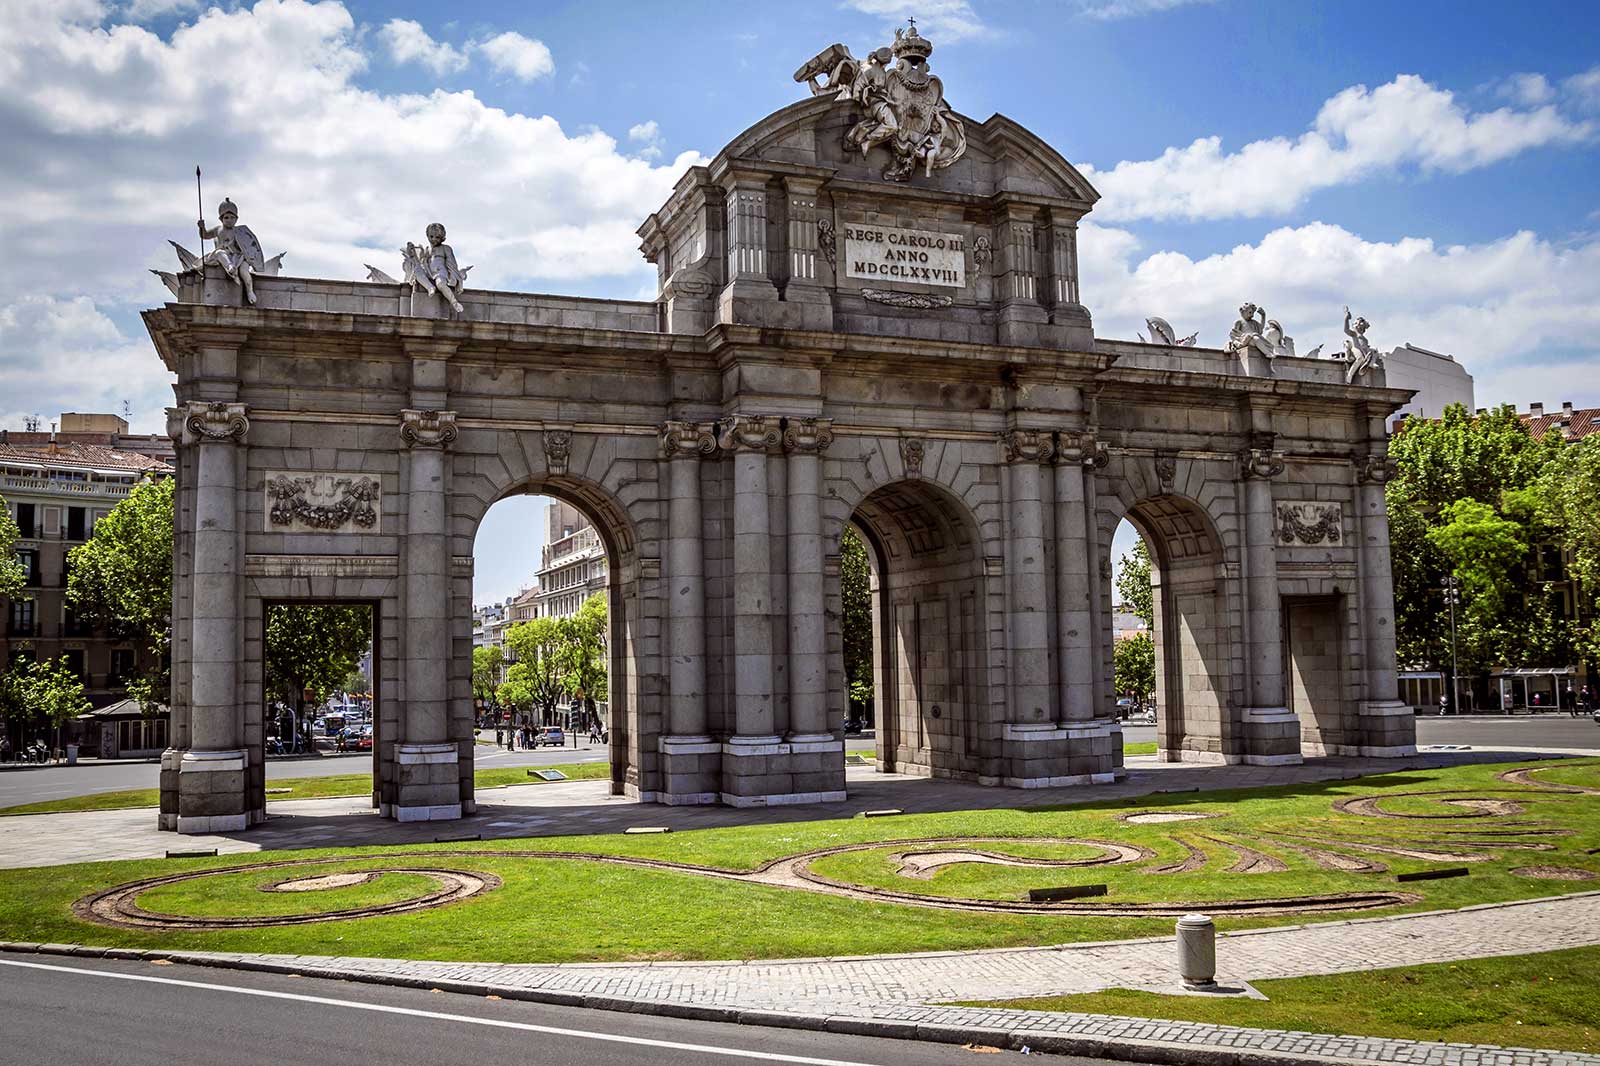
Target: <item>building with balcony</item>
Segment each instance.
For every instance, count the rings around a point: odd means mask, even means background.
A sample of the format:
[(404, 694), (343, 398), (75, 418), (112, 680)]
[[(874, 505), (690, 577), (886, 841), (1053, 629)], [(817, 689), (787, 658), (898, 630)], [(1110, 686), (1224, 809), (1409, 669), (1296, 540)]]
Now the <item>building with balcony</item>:
[(608, 584), (608, 567), (605, 547), (596, 530), (578, 510), (563, 501), (551, 500), (547, 512), (548, 531), (531, 603), (532, 617), (567, 617), (575, 614), (589, 597), (606, 589)]
[[(136, 674), (139, 651), (130, 642), (115, 640), (75, 618), (66, 601), (69, 551), (91, 538), (96, 524), (143, 479), (171, 477), (173, 467), (153, 457), (98, 444), (46, 439), (38, 443), (17, 443), (15, 438), (42, 435), (10, 433), (0, 445), (0, 496), (19, 533), (16, 550), (26, 575), (24, 587), (17, 595), (0, 600), (5, 625), (0, 631), (0, 664), (8, 669), (20, 659), (61, 659), (84, 681), (86, 697), (98, 708), (126, 698), (126, 680)], [(26, 723), (9, 723), (15, 745)], [(83, 737), (92, 754), (99, 731), (91, 731)]]

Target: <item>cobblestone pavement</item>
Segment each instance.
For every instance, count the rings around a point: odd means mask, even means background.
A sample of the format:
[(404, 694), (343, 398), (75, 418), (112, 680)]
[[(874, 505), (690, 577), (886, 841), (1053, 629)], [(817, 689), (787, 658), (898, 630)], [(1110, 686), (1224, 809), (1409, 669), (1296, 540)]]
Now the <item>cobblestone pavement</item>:
[(362, 797), (272, 802), (267, 823), (233, 834), (182, 836), (156, 830), (154, 809), (146, 808), (60, 814), (0, 817), (0, 869), (163, 856), (167, 850), (217, 848), (220, 854), (318, 847), (430, 843), (441, 837), (513, 838), (619, 832), (633, 825), (668, 826), (677, 830), (850, 817), (863, 810), (898, 808), (910, 813), (1051, 806), (1129, 798), (1164, 791), (1205, 791), (1309, 783), (1408, 770), (1579, 753), (1498, 749), (1432, 751), (1403, 759), (1313, 758), (1298, 766), (1208, 766), (1162, 763), (1152, 756), (1128, 758), (1126, 779), (1113, 784), (1030, 790), (986, 787), (966, 782), (879, 773), (871, 765), (847, 767), (848, 799), (837, 803), (762, 808), (674, 807), (641, 804), (608, 794), (609, 782), (592, 780), (479, 790), (477, 814), (457, 821), (403, 824), (381, 819)]
[[(342, 957), (170, 953), (172, 959), (579, 1004), (888, 1035), (967, 1040), (1086, 1054), (1114, 1053), (1143, 1062), (1282, 1062), (1395, 1063), (1447, 1066), (1600, 1066), (1600, 1056), (1364, 1037), (1288, 1032), (1111, 1016), (940, 1006), (945, 1001), (1001, 999), (1088, 992), (1114, 987), (1173, 990), (1176, 946), (1169, 937), (1071, 946), (871, 957), (718, 963), (534, 964), (449, 963)], [(1600, 891), (1457, 910), (1236, 932), (1218, 939), (1219, 980), (1226, 983), (1354, 971), (1600, 944)], [(1241, 1058), (1217, 1059), (1219, 1050)]]

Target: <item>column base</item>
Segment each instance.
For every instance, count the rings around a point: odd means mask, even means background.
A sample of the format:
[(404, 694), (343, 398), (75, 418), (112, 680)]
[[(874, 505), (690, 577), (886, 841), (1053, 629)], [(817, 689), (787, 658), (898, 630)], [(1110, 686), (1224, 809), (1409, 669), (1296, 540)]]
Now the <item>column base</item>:
[(190, 835), (237, 832), (265, 819), (264, 810), (253, 808), (246, 794), (247, 752), (241, 749), (215, 751), (194, 750), (183, 752), (170, 751), (163, 754), (163, 778), (169, 773), (168, 763), (176, 762), (177, 812), (163, 812), (163, 821), (170, 823), (179, 834)]
[(662, 786), (660, 790), (650, 794), (650, 800), (668, 805), (711, 805), (720, 801), (720, 779), (722, 746), (707, 735), (661, 736), (658, 741), (659, 762)]
[(1245, 764), (1269, 766), (1294, 765), (1304, 763), (1300, 745), (1300, 724), (1297, 715), (1285, 707), (1246, 707), (1243, 713), (1243, 730), (1246, 751), (1242, 760)]
[(398, 743), (395, 748), (395, 770), (397, 777), (396, 801), (387, 807), (386, 815), (399, 822), (429, 821), (458, 819), (463, 816), (458, 745), (446, 743)]
[(1032, 723), (1008, 723), (1003, 728), (1004, 771), (998, 781), (1007, 787), (1026, 788), (1044, 788), (1113, 783), (1118, 767), (1121, 740), (1120, 726), (1104, 719), (1064, 722)]
[(1416, 754), (1416, 714), (1410, 705), (1397, 700), (1364, 701), (1360, 704), (1359, 713), (1360, 743), (1354, 746), (1361, 757), (1387, 758), (1409, 757)]
[(846, 798), (843, 758), (843, 743), (829, 735), (798, 735), (789, 739), (778, 736), (734, 736), (721, 745), (721, 774), (720, 803), (737, 807), (768, 806), (842, 801)]

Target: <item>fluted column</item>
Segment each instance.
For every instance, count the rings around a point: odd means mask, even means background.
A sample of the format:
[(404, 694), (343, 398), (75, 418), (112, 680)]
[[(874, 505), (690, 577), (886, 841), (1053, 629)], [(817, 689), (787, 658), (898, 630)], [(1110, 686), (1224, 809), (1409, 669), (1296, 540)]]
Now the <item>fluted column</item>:
[(1278, 588), (1275, 515), (1271, 479), (1285, 471), (1284, 454), (1274, 449), (1272, 434), (1261, 432), (1239, 458), (1245, 501), (1245, 534), (1247, 629), (1248, 704), (1243, 710), (1244, 762), (1259, 764), (1281, 764), (1301, 762), (1298, 719), (1286, 706), (1283, 667), (1284, 654), (1281, 603)]
[(394, 753), (399, 777), (394, 816), (401, 822), (459, 817), (462, 813), (458, 747), (448, 739), (448, 680), (451, 651), (450, 620), (450, 560), (447, 531), (446, 449), (458, 436), (454, 412), (407, 409), (401, 413), (400, 435), (409, 452), (404, 559), (405, 618), (404, 647), (405, 704), (402, 731)]
[(190, 748), (180, 757), (177, 831), (183, 834), (242, 830), (250, 823), (245, 781), (247, 759), (239, 693), (240, 640), (239, 635), (241, 536), (237, 511), (238, 448), (250, 428), (245, 404), (229, 402), (190, 402), (185, 409), (184, 439), (198, 451), (195, 484), (191, 597), (192, 637), (190, 648)]
[(790, 741), (795, 742), (832, 741), (827, 716), (826, 638), (820, 504), (820, 455), (833, 439), (830, 419), (790, 419), (783, 436), (788, 468), (787, 568), (789, 625)]

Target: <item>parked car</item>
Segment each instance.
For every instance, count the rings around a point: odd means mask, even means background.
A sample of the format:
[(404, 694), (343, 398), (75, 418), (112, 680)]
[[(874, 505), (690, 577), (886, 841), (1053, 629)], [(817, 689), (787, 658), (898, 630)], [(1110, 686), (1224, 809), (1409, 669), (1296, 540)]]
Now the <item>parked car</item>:
[(552, 726), (543, 728), (536, 734), (534, 742), (535, 747), (546, 746), (561, 747), (565, 745), (566, 737), (561, 727)]
[(1600, 725), (1600, 710), (1597, 710), (1592, 713), (1591, 717), (1596, 725)]
[(373, 746), (373, 738), (371, 726), (349, 726), (339, 736), (337, 742), (337, 750), (342, 751), (356, 752), (365, 751), (371, 751)]

